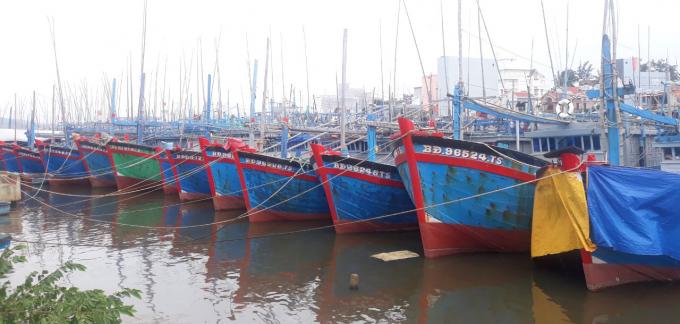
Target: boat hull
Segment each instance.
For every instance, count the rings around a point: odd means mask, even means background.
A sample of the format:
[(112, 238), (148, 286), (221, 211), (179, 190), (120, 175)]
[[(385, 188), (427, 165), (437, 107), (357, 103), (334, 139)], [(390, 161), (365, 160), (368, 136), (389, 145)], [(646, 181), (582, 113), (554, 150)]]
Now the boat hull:
[[(478, 143), (448, 139), (436, 136), (407, 134), (397, 145), (394, 153), (396, 165), (410, 195), (418, 209), (418, 218), (423, 246), (426, 257), (435, 257), (457, 253), (490, 251), (495, 252), (528, 252), (530, 245), (530, 231), (535, 184), (531, 183), (521, 184), (535, 179), (535, 173), (545, 163), (532, 157)], [(402, 129), (402, 135), (410, 131)], [(525, 163), (516, 159), (525, 159)]]
[(210, 175), (209, 184), (213, 200), (213, 205), (216, 210), (227, 210), (244, 209), (246, 208), (237, 167), (233, 154), (230, 149), (214, 145), (212, 146), (203, 146), (202, 151), (206, 165)]
[(3, 171), (12, 172), (16, 172), (16, 173), (20, 172), (20, 168), (16, 154), (11, 146), (7, 146), (3, 145), (0, 149), (1, 156), (2, 160)]
[(175, 181), (177, 184), (179, 195), (181, 201), (204, 200), (211, 198), (211, 192), (209, 182), (210, 175), (204, 163), (202, 153), (200, 152), (180, 151), (171, 153), (171, 159), (176, 175)]
[(69, 148), (53, 146), (41, 146), (39, 149), (42, 162), (48, 174), (47, 178), (50, 185), (77, 185), (88, 184), (89, 175), (83, 161), (82, 156), (78, 150)]
[(83, 161), (86, 168), (89, 173), (89, 181), (92, 187), (111, 187), (116, 186), (115, 176), (114, 176), (110, 158), (105, 146), (87, 141), (77, 141), (78, 150), (83, 157)]
[(149, 190), (160, 189), (163, 185), (163, 178), (160, 163), (158, 159), (158, 153), (151, 147), (126, 143), (108, 143), (107, 147), (117, 186), (119, 190), (135, 191), (138, 190)]
[(309, 175), (314, 172), (308, 167), (304, 168), (298, 163), (286, 160), (269, 157), (254, 153), (237, 152), (236, 156), (239, 175), (246, 205), (250, 222), (282, 221), (330, 219), (330, 213), (324, 196), (324, 192), (316, 175)]
[(596, 251), (590, 253), (582, 251), (581, 256), (587, 288), (594, 291), (609, 287), (630, 283), (654, 281), (667, 282), (676, 280), (680, 280), (680, 261), (671, 258), (666, 256), (650, 256), (634, 255), (615, 251), (609, 248), (599, 247)]
[[(336, 232), (340, 234), (362, 232), (414, 230), (418, 228), (418, 223), (415, 208), (403, 184), (396, 168), (392, 166), (333, 155), (322, 154), (319, 146), (313, 146), (316, 170), (324, 187), (325, 195), (330, 209)], [(381, 218), (387, 215), (393, 216)]]
[(16, 148), (15, 151), (18, 161), (21, 172), (22, 181), (29, 183), (33, 183), (37, 181), (42, 181), (44, 177), (45, 169), (43, 165), (42, 161), (38, 152), (32, 151), (25, 148)]
[(175, 181), (175, 172), (169, 159), (164, 154), (159, 160), (163, 174), (163, 184), (162, 186), (164, 194), (170, 195), (171, 194), (178, 194), (177, 184)]

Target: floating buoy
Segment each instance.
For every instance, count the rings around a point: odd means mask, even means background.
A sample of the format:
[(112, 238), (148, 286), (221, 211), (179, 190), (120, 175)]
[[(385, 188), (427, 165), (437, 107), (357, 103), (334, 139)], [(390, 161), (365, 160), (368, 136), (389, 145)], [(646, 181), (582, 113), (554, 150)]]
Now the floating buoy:
[(359, 275), (355, 273), (354, 273), (350, 275), (350, 281), (349, 285), (351, 290), (358, 290), (359, 280)]

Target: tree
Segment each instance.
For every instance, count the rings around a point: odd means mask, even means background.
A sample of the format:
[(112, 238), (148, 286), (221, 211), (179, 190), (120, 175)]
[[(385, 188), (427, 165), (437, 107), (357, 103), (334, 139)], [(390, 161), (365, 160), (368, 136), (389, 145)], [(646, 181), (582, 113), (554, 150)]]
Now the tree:
[(577, 77), (580, 82), (590, 80), (593, 78), (593, 69), (592, 64), (589, 63), (589, 61), (587, 61), (580, 64), (579, 65), (576, 71), (576, 73)]
[[(571, 87), (574, 86), (579, 79), (577, 75), (576, 71), (569, 69), (567, 70), (567, 86)], [(555, 87), (561, 87), (564, 85), (565, 71), (561, 71), (560, 71), (558, 75), (558, 83)]]
[[(133, 316), (135, 311), (132, 305), (124, 305), (122, 298), (129, 297), (140, 298), (140, 290), (126, 288), (109, 296), (99, 289), (82, 291), (75, 287), (62, 287), (57, 284), (65, 273), (76, 271), (86, 271), (85, 266), (76, 263), (68, 262), (51, 273), (45, 270), (40, 272), (34, 271), (18, 286), (13, 287), (9, 281), (4, 281), (0, 287), (0, 323), (117, 323), (121, 321), (121, 315)], [(6, 248), (0, 255), (0, 279), (4, 279), (14, 268), (14, 264), (26, 262), (26, 258), (15, 254), (24, 247), (20, 245), (12, 248)]]
[(641, 72), (670, 72), (670, 81), (680, 81), (680, 73), (678, 69), (678, 65), (671, 65), (663, 59), (655, 60), (652, 59), (648, 62), (641, 64), (640, 69)]

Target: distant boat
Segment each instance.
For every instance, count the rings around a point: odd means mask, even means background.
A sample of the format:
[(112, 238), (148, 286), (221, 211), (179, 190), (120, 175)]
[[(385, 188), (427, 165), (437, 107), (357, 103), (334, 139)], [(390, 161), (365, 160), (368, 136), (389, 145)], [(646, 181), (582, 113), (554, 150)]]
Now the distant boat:
[[(418, 211), (418, 219), (424, 251), (427, 257), (434, 257), (457, 253), (486, 251), (505, 252), (528, 251), (530, 246), (530, 234), (534, 192), (534, 185), (530, 184), (509, 188), (514, 185), (535, 179), (537, 171), (548, 163), (526, 154), (481, 143), (443, 138), (440, 134), (416, 131), (412, 122), (404, 118), (399, 118), (401, 137), (395, 144), (395, 162)], [(474, 198), (452, 203), (458, 199), (481, 195)], [(494, 190), (502, 191), (485, 194)]]
[(31, 179), (35, 179), (44, 176), (45, 168), (42, 162), (39, 152), (29, 149), (29, 148), (16, 145), (14, 149), (15, 153), (17, 157), (22, 176), (25, 180)]
[(198, 151), (180, 150), (174, 150), (169, 152), (170, 160), (175, 171), (175, 181), (177, 185), (179, 196), (181, 201), (201, 200), (206, 200), (211, 198), (211, 193), (209, 181), (210, 176), (209, 171), (205, 165), (202, 152)]
[(82, 154), (75, 148), (67, 147), (59, 145), (38, 142), (37, 146), (40, 153), (41, 159), (47, 174), (47, 179), (50, 185), (60, 185), (83, 184), (88, 183), (88, 173), (82, 159)]
[(209, 182), (211, 192), (213, 199), (213, 205), (216, 210), (245, 209), (245, 203), (234, 155), (232, 151), (238, 148), (244, 148), (246, 145), (238, 139), (228, 139), (226, 145), (212, 144), (204, 139), (200, 139), (205, 162), (210, 175)]
[(300, 161), (278, 158), (258, 153), (236, 150), (235, 155), (245, 202), (251, 222), (310, 220), (319, 219), (330, 219), (329, 209), (325, 198), (323, 189), (310, 164)]
[(84, 164), (89, 174), (89, 180), (92, 187), (111, 187), (116, 186), (116, 183), (110, 158), (106, 149), (106, 145), (89, 140), (85, 138), (80, 138), (75, 141), (79, 151), (83, 157)]
[(123, 142), (109, 142), (106, 146), (111, 159), (113, 169), (117, 185), (119, 190), (136, 190), (159, 189), (164, 185), (163, 179), (163, 175), (158, 157), (163, 152), (159, 152), (154, 147)]
[[(414, 230), (418, 228), (417, 217), (414, 206), (402, 182), (396, 167), (390, 165), (341, 156), (339, 152), (327, 151), (322, 145), (312, 144), (314, 167), (322, 182), (335, 227), (337, 233), (365, 232), (397, 230)], [(388, 217), (372, 220), (370, 219), (388, 215), (393, 215)]]
[(162, 173), (163, 184), (162, 186), (164, 194), (169, 195), (178, 193), (178, 186), (176, 182), (176, 169), (172, 165), (170, 158), (170, 154), (169, 150), (163, 150), (157, 157), (159, 162)]
[(4, 143), (0, 143), (0, 152), (2, 159), (2, 167), (3, 171), (19, 173), (20, 169), (17, 157), (13, 144), (9, 144), (2, 142)]

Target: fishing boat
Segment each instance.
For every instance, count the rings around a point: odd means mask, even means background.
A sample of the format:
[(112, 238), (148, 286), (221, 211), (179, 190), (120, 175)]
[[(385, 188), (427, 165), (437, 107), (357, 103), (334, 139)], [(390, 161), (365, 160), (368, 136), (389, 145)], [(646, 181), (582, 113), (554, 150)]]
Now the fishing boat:
[(19, 173), (20, 169), (16, 153), (14, 150), (14, 145), (3, 142), (0, 145), (0, 152), (2, 159), (2, 166), (4, 171), (11, 172)]
[(157, 151), (159, 155), (157, 156), (162, 172), (162, 187), (164, 194), (169, 195), (178, 193), (178, 186), (176, 182), (176, 170), (173, 166), (170, 157), (170, 150), (158, 148)]
[[(535, 205), (534, 237), (532, 241), (532, 255), (536, 257), (549, 254), (568, 253), (571, 249), (579, 251), (587, 288), (593, 290), (634, 282), (651, 281), (667, 282), (680, 279), (680, 246), (677, 242), (676, 233), (680, 227), (676, 204), (680, 196), (676, 190), (680, 185), (680, 174), (647, 169), (611, 166), (591, 161), (581, 164), (579, 156), (583, 151), (575, 147), (548, 153), (546, 157), (559, 158), (560, 166), (552, 166), (544, 173), (537, 187), (536, 198), (549, 203)], [(556, 216), (568, 220), (562, 223), (550, 218)], [(563, 204), (549, 204), (553, 199), (559, 199)], [(585, 183), (581, 180), (584, 175), (588, 179)]]
[(246, 145), (239, 139), (228, 139), (226, 145), (212, 144), (204, 139), (199, 139), (202, 148), (203, 156), (210, 177), (209, 182), (211, 194), (213, 198), (213, 205), (216, 210), (245, 209), (245, 204), (238, 172), (234, 156), (232, 150), (240, 148), (243, 149)]
[(40, 153), (18, 145), (17, 144), (14, 148), (15, 153), (18, 160), (18, 165), (21, 172), (22, 180), (28, 182), (39, 181), (43, 179), (45, 172), (45, 168), (42, 162), (41, 158)]
[(530, 246), (530, 230), (533, 204), (534, 184), (520, 184), (535, 179), (537, 171), (548, 162), (523, 153), (486, 144), (445, 138), (439, 133), (416, 131), (413, 123), (405, 118), (399, 118), (401, 136), (396, 140), (394, 153), (395, 163), (418, 212), (418, 219), (424, 251), (427, 258), (458, 253), (484, 251), (509, 252), (528, 251)]
[[(318, 144), (312, 144), (314, 168), (323, 185), (336, 233), (370, 232), (375, 231), (404, 230), (415, 230), (418, 226), (417, 217), (414, 206), (402, 182), (396, 167), (381, 163), (340, 156), (340, 152), (329, 150)], [(381, 216), (389, 216), (384, 218), (374, 219)]]
[(325, 199), (323, 189), (311, 165), (302, 161), (278, 158), (241, 149), (233, 151), (242, 188), (246, 207), (248, 211), (250, 222), (262, 222), (287, 220), (291, 221), (300, 220), (329, 219), (330, 217), (328, 205)]
[(164, 152), (158, 151), (154, 147), (124, 142), (110, 142), (106, 144), (107, 151), (110, 157), (115, 179), (119, 190), (135, 190), (158, 189), (164, 185), (163, 180), (163, 174), (158, 157)]
[(79, 151), (82, 156), (85, 167), (89, 175), (89, 181), (92, 187), (111, 187), (116, 186), (116, 182), (111, 163), (105, 144), (89, 140), (87, 138), (81, 137), (75, 141)]
[(211, 191), (209, 181), (211, 177), (210, 172), (205, 165), (202, 152), (198, 151), (182, 150), (174, 150), (169, 152), (169, 157), (175, 172), (175, 180), (180, 199), (181, 201), (206, 200), (211, 198)]
[(79, 185), (88, 183), (88, 173), (83, 162), (82, 154), (75, 148), (52, 144), (44, 143), (39, 141), (36, 143), (41, 157), (42, 162), (45, 167), (46, 177), (50, 185), (71, 185), (75, 184)]

